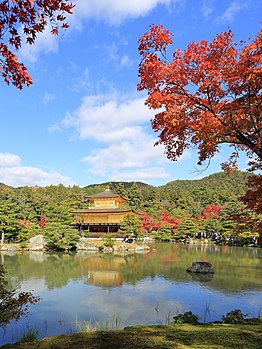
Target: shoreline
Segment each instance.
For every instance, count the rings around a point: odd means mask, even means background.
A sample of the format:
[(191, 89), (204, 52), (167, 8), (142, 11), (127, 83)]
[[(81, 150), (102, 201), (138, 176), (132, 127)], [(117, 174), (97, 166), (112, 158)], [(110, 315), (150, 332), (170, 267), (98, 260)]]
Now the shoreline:
[[(32, 243), (28, 242), (16, 243), (8, 243), (0, 244), (0, 253), (5, 252), (13, 253), (20, 252), (61, 252), (65, 253), (80, 252), (91, 252), (114, 253), (118, 252), (135, 253), (146, 253), (153, 250), (149, 244), (156, 243), (160, 243), (157, 239), (148, 238), (138, 239), (138, 241), (130, 243), (121, 241), (123, 239), (116, 239), (112, 247), (108, 247), (104, 246), (103, 240), (99, 238), (90, 238), (81, 238), (82, 242), (79, 246), (72, 250), (56, 250), (46, 249), (44, 244), (39, 245)], [(223, 244), (218, 244), (213, 241), (206, 239), (190, 239), (186, 240), (182, 240), (162, 241), (162, 243), (168, 243), (175, 244), (177, 243), (190, 245), (219, 246), (241, 247), (254, 248), (262, 248), (262, 245), (255, 245), (251, 244), (242, 246), (243, 245), (233, 245), (225, 243)]]
[(6, 344), (0, 347), (3, 349), (32, 349), (36, 348), (41, 349), (118, 349), (158, 349), (162, 348), (169, 349), (181, 348), (188, 349), (207, 349), (212, 348), (229, 349), (240, 349), (238, 348), (253, 349), (258, 348), (262, 342), (262, 322), (260, 318), (254, 323), (247, 321), (241, 324), (207, 323), (196, 325), (187, 324), (173, 325), (142, 326), (140, 325), (128, 327), (122, 330), (83, 332), (74, 334), (49, 337), (36, 340), (11, 344)]

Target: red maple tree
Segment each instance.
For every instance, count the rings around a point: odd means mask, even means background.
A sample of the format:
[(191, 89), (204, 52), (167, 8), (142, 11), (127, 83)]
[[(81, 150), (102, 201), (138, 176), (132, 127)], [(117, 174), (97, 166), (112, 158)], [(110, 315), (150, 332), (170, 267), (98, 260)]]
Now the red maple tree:
[(219, 34), (209, 43), (203, 40), (198, 43), (193, 42), (184, 50), (174, 49), (171, 61), (167, 57), (167, 46), (173, 43), (173, 34), (159, 25), (152, 25), (148, 33), (144, 34), (139, 41), (139, 51), (142, 57), (139, 68), (139, 75), (141, 79), (137, 89), (148, 91), (147, 105), (151, 108), (159, 111), (152, 122), (153, 129), (160, 132), (158, 142), (165, 145), (167, 157), (172, 160), (176, 160), (192, 144), (198, 148), (200, 166), (206, 160), (210, 160), (219, 149), (219, 145), (226, 143), (235, 147), (229, 162), (231, 166), (236, 167), (239, 150), (245, 151), (247, 155), (254, 158), (261, 169), (262, 160), (261, 79), (262, 71), (261, 67), (262, 57), (262, 31), (258, 32), (257, 36), (247, 44), (243, 42), (238, 46), (231, 30)]
[(32, 84), (32, 79), (23, 63), (19, 62), (17, 56), (12, 50), (19, 50), (22, 44), (21, 33), (21, 27), (27, 43), (34, 44), (37, 34), (43, 32), (49, 22), (51, 26), (51, 34), (58, 35), (60, 27), (64, 29), (68, 27), (66, 20), (66, 15), (71, 14), (74, 5), (67, 0), (2, 0), (0, 4), (0, 72), (4, 80), (7, 84), (11, 83), (19, 89), (22, 89), (24, 85), (28, 85)]
[(259, 217), (261, 217), (262, 211), (262, 175), (257, 175), (259, 176), (253, 176), (248, 179), (248, 189), (244, 196), (239, 199), (246, 204), (247, 208), (258, 213), (258, 220), (259, 224), (258, 225), (257, 231), (259, 232), (259, 240), (261, 244), (262, 242), (262, 231), (261, 218), (260, 221), (259, 221)]
[(204, 208), (203, 208), (201, 216), (196, 217), (197, 220), (202, 220), (217, 219), (219, 217), (219, 213), (224, 207), (225, 206), (221, 205), (210, 204), (210, 205)]
[(38, 222), (38, 223), (41, 228), (44, 228), (47, 224), (47, 216), (45, 214), (41, 214), (40, 218)]
[(145, 211), (141, 216), (142, 224), (142, 226), (141, 230), (143, 234), (147, 232), (152, 232), (150, 231), (158, 230), (160, 226), (160, 223), (156, 221), (156, 218), (148, 215)]
[(177, 232), (176, 231), (179, 225), (182, 221), (181, 219), (175, 218), (170, 216), (168, 211), (164, 210), (163, 210), (161, 214), (161, 219), (160, 224), (163, 226), (167, 226), (171, 228), (173, 232)]
[(164, 210), (163, 209), (158, 219), (157, 217), (149, 216), (145, 211), (142, 216), (141, 214), (142, 226), (142, 233), (154, 231), (156, 231), (162, 226), (166, 226), (171, 228), (173, 232), (175, 232), (181, 222), (181, 220), (170, 216), (168, 211)]

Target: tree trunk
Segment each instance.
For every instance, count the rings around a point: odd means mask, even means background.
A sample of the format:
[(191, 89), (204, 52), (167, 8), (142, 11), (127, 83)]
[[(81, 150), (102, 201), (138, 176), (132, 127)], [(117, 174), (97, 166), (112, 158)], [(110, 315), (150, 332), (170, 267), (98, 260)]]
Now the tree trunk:
[(1, 239), (1, 244), (4, 244), (4, 240), (5, 234), (2, 230)]

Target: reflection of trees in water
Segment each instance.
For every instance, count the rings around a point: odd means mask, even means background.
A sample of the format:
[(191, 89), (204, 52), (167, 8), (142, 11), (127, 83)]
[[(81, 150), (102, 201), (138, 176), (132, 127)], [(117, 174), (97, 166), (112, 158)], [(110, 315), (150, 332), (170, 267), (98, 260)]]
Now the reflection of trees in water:
[[(88, 283), (98, 286), (116, 287), (124, 283), (134, 284), (146, 277), (154, 278), (158, 276), (177, 282), (205, 282), (210, 288), (222, 291), (226, 293), (238, 292), (248, 290), (262, 290), (262, 268), (261, 264), (262, 250), (251, 248), (244, 248), (224, 246), (186, 245), (165, 243), (152, 245), (151, 251), (145, 254), (122, 255), (81, 253), (71, 254), (45, 254), (41, 252), (28, 254), (18, 254), (14, 255), (2, 254), (2, 259), (7, 269), (10, 286), (15, 287), (24, 280), (33, 279), (43, 279), (47, 288), (52, 289), (66, 285), (71, 280), (79, 280), (83, 279)], [(192, 262), (198, 260), (209, 261), (214, 266), (215, 274), (212, 280), (196, 280), (186, 273), (186, 268), (190, 266)]]

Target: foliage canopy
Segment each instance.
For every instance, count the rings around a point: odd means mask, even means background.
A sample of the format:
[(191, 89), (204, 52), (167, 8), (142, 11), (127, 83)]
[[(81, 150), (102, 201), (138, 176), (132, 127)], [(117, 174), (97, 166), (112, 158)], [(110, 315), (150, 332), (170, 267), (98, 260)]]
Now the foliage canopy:
[(7, 84), (11, 83), (19, 89), (23, 89), (23, 85), (28, 85), (32, 84), (32, 79), (23, 63), (19, 62), (17, 57), (13, 50), (19, 50), (22, 45), (22, 36), (25, 36), (26, 43), (34, 45), (37, 35), (50, 26), (52, 35), (58, 35), (60, 27), (64, 29), (68, 27), (66, 21), (66, 15), (71, 14), (74, 5), (67, 0), (2, 0), (0, 4), (0, 69), (2, 77)]
[(218, 150), (220, 145), (226, 143), (235, 148), (228, 163), (235, 168), (237, 164), (238, 151), (243, 151), (255, 161), (255, 166), (261, 168), (262, 156), (261, 83), (262, 31), (258, 32), (256, 37), (247, 44), (243, 42), (238, 46), (231, 30), (219, 34), (209, 43), (203, 40), (198, 43), (193, 42), (184, 50), (174, 49), (171, 61), (167, 57), (167, 47), (173, 43), (173, 34), (159, 25), (152, 25), (149, 31), (142, 36), (139, 41), (139, 52), (142, 57), (139, 68), (140, 82), (137, 89), (148, 91), (147, 105), (151, 108), (159, 111), (152, 122), (152, 126), (155, 131), (160, 131), (158, 143), (165, 144), (167, 157), (172, 160), (176, 160), (192, 144), (198, 148), (199, 164), (211, 159)]

